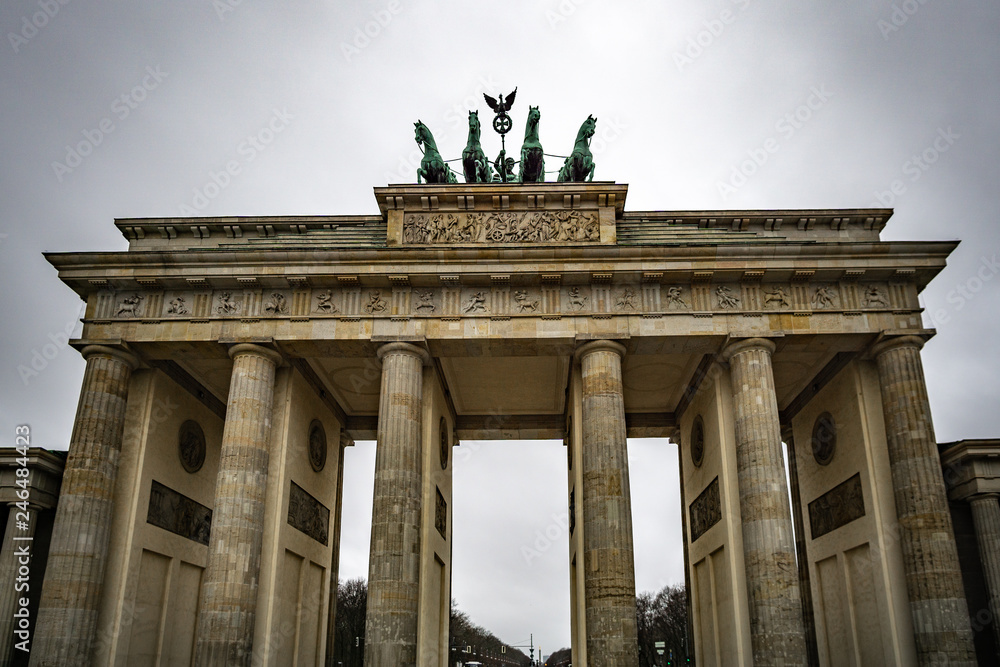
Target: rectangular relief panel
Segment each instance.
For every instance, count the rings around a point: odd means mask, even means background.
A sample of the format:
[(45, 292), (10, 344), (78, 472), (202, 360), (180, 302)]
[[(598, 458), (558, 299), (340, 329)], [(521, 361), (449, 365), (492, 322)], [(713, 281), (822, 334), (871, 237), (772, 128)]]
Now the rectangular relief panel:
[(720, 521), (722, 516), (718, 477), (716, 477), (701, 493), (689, 507), (692, 544), (710, 528)]
[(330, 510), (321, 503), (317, 499), (293, 482), (290, 483), (289, 500), (287, 523), (325, 546), (328, 545)]
[(151, 484), (150, 497), (147, 518), (148, 523), (204, 545), (208, 546), (212, 519), (212, 510), (196, 501), (154, 480)]
[(814, 539), (831, 532), (865, 515), (865, 508), (860, 474), (856, 474), (846, 481), (835, 487), (815, 500), (809, 503), (809, 514), (812, 539)]

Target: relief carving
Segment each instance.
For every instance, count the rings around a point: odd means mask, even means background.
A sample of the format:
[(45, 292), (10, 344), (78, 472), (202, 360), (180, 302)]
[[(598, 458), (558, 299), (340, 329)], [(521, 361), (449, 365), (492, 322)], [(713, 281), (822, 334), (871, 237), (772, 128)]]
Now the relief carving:
[(265, 312), (274, 315), (286, 314), (288, 311), (286, 299), (282, 293), (271, 293), (271, 297), (269, 302), (265, 304)]
[(418, 302), (415, 308), (417, 312), (435, 312), (435, 306), (433, 302), (433, 294), (430, 290), (426, 290), (418, 292)]
[(677, 286), (673, 286), (668, 288), (666, 297), (668, 308), (672, 308), (676, 307), (685, 309), (689, 307), (688, 303), (682, 298), (683, 291), (681, 287)]
[(764, 303), (766, 307), (773, 307), (777, 308), (784, 307), (790, 307), (789, 297), (783, 288), (779, 286), (765, 292)]
[(238, 301), (233, 300), (231, 292), (222, 292), (219, 297), (219, 304), (216, 309), (217, 313), (221, 315), (233, 315), (239, 313), (240, 309), (240, 305)]
[(864, 305), (869, 308), (880, 307), (890, 308), (888, 298), (884, 292), (879, 286), (872, 285), (866, 288)]
[(147, 523), (207, 546), (209, 541), (212, 517), (212, 510), (196, 501), (153, 480), (151, 486), (147, 519)]
[(689, 511), (692, 543), (696, 540), (721, 520), (721, 503), (718, 477), (716, 477), (696, 499), (690, 506)]
[(369, 293), (369, 300), (364, 307), (366, 312), (370, 314), (382, 313), (387, 310), (387, 305), (381, 294), (381, 290), (374, 290)]
[(631, 287), (626, 287), (621, 295), (616, 299), (616, 310), (636, 310), (637, 306), (635, 302), (636, 297), (636, 293)]
[(862, 488), (859, 473), (855, 475), (810, 503), (809, 509), (810, 526), (813, 540), (831, 532), (857, 519), (865, 516), (865, 508)]
[(569, 290), (568, 298), (569, 298), (570, 309), (578, 311), (586, 309), (588, 296), (582, 295), (579, 287), (574, 287)]
[(289, 494), (288, 524), (325, 546), (328, 544), (329, 528), (329, 510), (313, 496), (293, 482), (291, 482)]
[(726, 286), (719, 286), (716, 291), (716, 295), (718, 299), (719, 306), (724, 309), (736, 309), (740, 307), (740, 298), (732, 293), (731, 289)]
[(124, 316), (131, 317), (139, 317), (139, 307), (145, 296), (137, 294), (129, 297), (125, 297), (117, 310), (116, 317), (120, 317)]
[(536, 312), (539, 302), (537, 299), (533, 300), (530, 299), (527, 292), (523, 290), (516, 290), (514, 296), (514, 298), (517, 304), (518, 310), (521, 313), (529, 311), (533, 313)]
[(600, 240), (600, 227), (597, 211), (562, 210), (558, 211), (498, 212), (468, 212), (407, 215), (404, 221), (403, 239), (405, 243), (420, 244), (455, 243), (584, 242), (595, 242)]
[(447, 539), (447, 503), (438, 487), (436, 489), (435, 526), (441, 536)]
[(331, 290), (328, 289), (322, 292), (321, 292), (316, 295), (317, 303), (315, 309), (316, 312), (330, 314), (339, 312), (338, 308), (332, 301), (333, 296)]
[(480, 312), (485, 313), (490, 311), (485, 304), (486, 297), (484, 292), (480, 291), (470, 296), (466, 304), (463, 309), (463, 312), (468, 313), (473, 313)]
[(817, 288), (812, 298), (813, 305), (819, 308), (834, 308), (834, 302), (839, 298), (836, 290), (827, 286), (822, 286)]
[(168, 309), (168, 314), (175, 314), (180, 315), (189, 314), (189, 310), (186, 305), (185, 298), (181, 296), (179, 296), (169, 302), (170, 306)]

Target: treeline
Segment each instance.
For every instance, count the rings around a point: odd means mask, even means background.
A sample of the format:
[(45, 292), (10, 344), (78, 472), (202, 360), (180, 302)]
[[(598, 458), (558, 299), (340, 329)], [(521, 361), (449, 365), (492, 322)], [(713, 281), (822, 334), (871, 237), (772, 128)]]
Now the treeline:
[[(486, 667), (505, 667), (509, 666), (526, 667), (531, 663), (530, 658), (520, 651), (507, 645), (489, 631), (477, 625), (452, 601), (451, 607), (449, 641), (450, 658), (449, 665), (459, 661), (479, 661)], [(339, 582), (336, 612), (335, 642), (333, 654), (333, 664), (345, 667), (363, 667), (365, 635), (365, 621), (367, 606), (367, 585), (365, 579), (358, 578)]]
[[(689, 655), (686, 643), (687, 629), (687, 601), (685, 588), (681, 586), (673, 586), (667, 585), (657, 593), (647, 592), (637, 595), (636, 606), (639, 658), (638, 667), (659, 667), (663, 665), (694, 665), (694, 659), (687, 660)], [(564, 648), (550, 655), (544, 663), (546, 667), (568, 667), (571, 663), (571, 649)], [(657, 654), (656, 642), (664, 642), (664, 656)]]

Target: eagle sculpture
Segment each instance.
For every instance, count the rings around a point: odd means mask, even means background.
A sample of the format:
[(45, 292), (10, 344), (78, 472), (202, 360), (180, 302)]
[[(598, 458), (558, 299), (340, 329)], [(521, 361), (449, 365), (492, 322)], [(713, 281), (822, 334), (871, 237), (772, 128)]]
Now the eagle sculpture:
[(501, 93), (499, 101), (496, 99), (484, 93), (484, 97), (487, 103), (496, 114), (504, 114), (511, 109), (516, 95), (517, 90), (516, 88), (512, 93), (505, 97)]

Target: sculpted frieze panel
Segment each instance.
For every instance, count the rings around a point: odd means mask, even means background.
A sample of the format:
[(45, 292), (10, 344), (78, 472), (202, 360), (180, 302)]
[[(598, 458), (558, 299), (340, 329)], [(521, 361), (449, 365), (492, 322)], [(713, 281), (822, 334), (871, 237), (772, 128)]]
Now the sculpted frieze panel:
[(699, 495), (691, 505), (689, 509), (691, 537), (691, 542), (695, 541), (717, 523), (721, 520), (721, 502), (718, 477), (716, 477)]
[(682, 285), (595, 282), (581, 285), (519, 285), (515, 284), (422, 286), (389, 289), (378, 287), (317, 287), (298, 292), (271, 289), (237, 290), (224, 288), (204, 291), (132, 292), (111, 293), (95, 307), (95, 319), (142, 320), (158, 319), (281, 318), (332, 317), (336, 318), (427, 317), (480, 317), (589, 315), (603, 317), (611, 315), (710, 314), (736, 314), (747, 311), (775, 312), (794, 311), (857, 314), (861, 311), (886, 311), (900, 308), (906, 301), (883, 283), (865, 283), (838, 285), (808, 283), (745, 285), (701, 283)]
[(329, 522), (330, 510), (317, 499), (293, 482), (290, 485), (287, 523), (325, 546), (328, 544), (329, 534)]
[(865, 506), (859, 473), (808, 504), (812, 538), (816, 539), (841, 527), (857, 519), (865, 516)]
[(471, 243), (491, 243), (596, 242), (601, 239), (598, 211), (560, 210), (556, 211), (522, 211), (431, 213), (418, 213), (408, 214), (404, 217), (403, 241), (410, 244)]
[(212, 510), (192, 499), (154, 480), (151, 485), (147, 519), (148, 523), (191, 540), (207, 546), (209, 541), (212, 517)]

